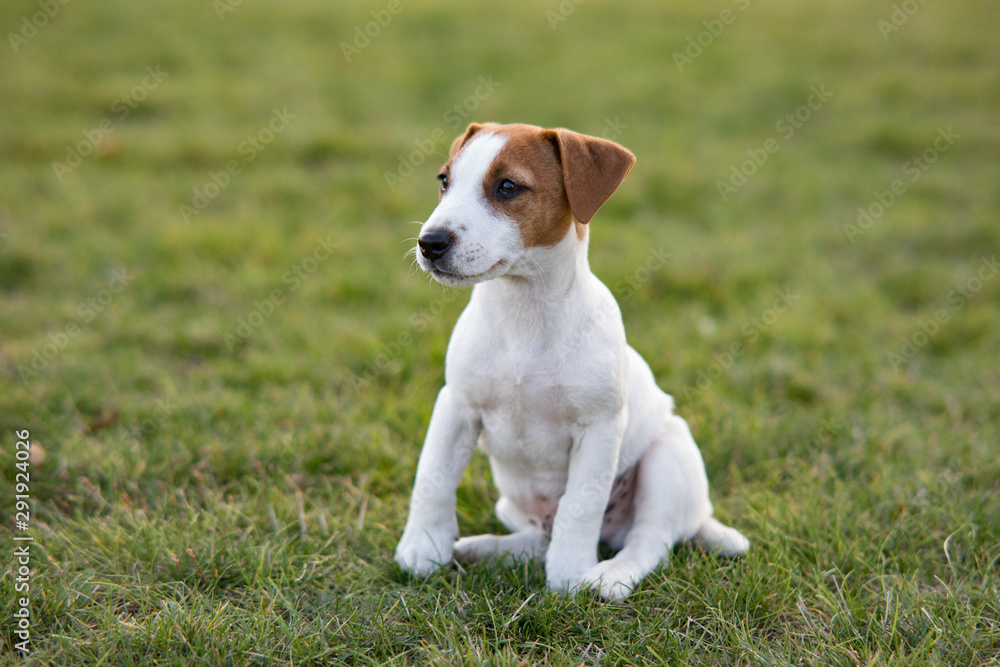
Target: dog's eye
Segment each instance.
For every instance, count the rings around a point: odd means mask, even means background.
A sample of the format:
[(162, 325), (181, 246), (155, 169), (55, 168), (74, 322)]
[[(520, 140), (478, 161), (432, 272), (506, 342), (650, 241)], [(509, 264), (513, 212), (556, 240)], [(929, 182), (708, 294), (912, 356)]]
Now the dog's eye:
[(448, 178), (446, 174), (440, 174), (437, 178), (441, 183), (440, 187), (440, 191), (443, 192), (447, 190), (449, 182), (448, 183)]
[(497, 196), (501, 198), (512, 198), (524, 190), (524, 187), (508, 179), (503, 179), (497, 188)]

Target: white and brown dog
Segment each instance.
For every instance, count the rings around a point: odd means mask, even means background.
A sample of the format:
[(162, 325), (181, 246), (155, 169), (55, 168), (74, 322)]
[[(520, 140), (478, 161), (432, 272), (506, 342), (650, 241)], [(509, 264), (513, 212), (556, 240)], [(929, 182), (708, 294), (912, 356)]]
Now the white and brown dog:
[[(417, 470), (409, 517), (394, 559), (407, 571), (423, 577), (452, 560), (471, 561), (497, 554), (512, 562), (544, 556), (548, 587), (560, 591), (594, 587), (606, 599), (624, 597), (682, 541), (691, 540), (722, 555), (738, 555), (749, 549), (748, 539), (713, 518), (703, 460), (684, 419), (673, 414), (673, 399), (657, 387), (649, 366), (627, 343), (620, 312), (611, 293), (590, 270), (587, 257), (589, 221), (625, 178), (636, 157), (617, 143), (564, 130), (523, 125), (473, 124), (454, 142), (441, 173), (440, 203), (420, 231), (417, 257), (420, 267), (446, 286), (476, 286), (455, 327), (446, 358), (446, 384), (438, 395)], [(457, 538), (456, 489), (477, 443), (488, 455), (499, 496), (495, 513), (512, 534)], [(620, 551), (612, 558), (598, 562), (599, 540)]]

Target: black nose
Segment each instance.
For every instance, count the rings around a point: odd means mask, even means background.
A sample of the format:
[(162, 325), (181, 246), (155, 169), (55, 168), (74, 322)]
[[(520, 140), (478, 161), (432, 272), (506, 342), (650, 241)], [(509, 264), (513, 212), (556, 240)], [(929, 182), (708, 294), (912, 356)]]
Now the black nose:
[(423, 256), (431, 261), (435, 261), (443, 256), (452, 244), (453, 240), (452, 233), (445, 231), (437, 230), (426, 233), (418, 239), (418, 244)]

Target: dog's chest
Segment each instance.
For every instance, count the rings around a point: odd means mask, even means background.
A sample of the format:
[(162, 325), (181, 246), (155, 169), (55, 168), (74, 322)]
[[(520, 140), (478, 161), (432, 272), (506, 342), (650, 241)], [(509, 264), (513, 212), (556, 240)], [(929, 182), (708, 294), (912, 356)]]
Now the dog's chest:
[(456, 365), (457, 390), (463, 395), (466, 402), (479, 413), (482, 425), (481, 446), (492, 458), (521, 467), (558, 469), (567, 467), (574, 426), (579, 422), (589, 388), (584, 385), (577, 370), (550, 347), (534, 349), (529, 345), (494, 338), (481, 341), (472, 354), (451, 361)]
[(589, 281), (580, 279), (576, 290), (553, 302), (533, 301), (529, 298), (512, 298), (505, 285), (479, 284), (456, 326), (449, 347), (446, 365), (446, 381), (462, 402), (476, 412), (481, 424), (480, 446), (493, 460), (512, 473), (522, 473), (537, 480), (551, 476), (553, 481), (567, 473), (572, 446), (589, 424), (612, 417), (621, 409), (624, 392), (621, 357), (624, 335), (601, 318), (591, 317), (582, 305), (593, 299)]
[(539, 448), (561, 450), (568, 450), (571, 438), (571, 427), (577, 421), (580, 386), (575, 387), (570, 373), (543, 354), (534, 355), (523, 351), (521, 355), (503, 355), (502, 359), (473, 376), (474, 386), (470, 387), (470, 398), (479, 410), (482, 418), (484, 438), (483, 446), (491, 455), (502, 458), (507, 448), (520, 452), (527, 448), (537, 452)]

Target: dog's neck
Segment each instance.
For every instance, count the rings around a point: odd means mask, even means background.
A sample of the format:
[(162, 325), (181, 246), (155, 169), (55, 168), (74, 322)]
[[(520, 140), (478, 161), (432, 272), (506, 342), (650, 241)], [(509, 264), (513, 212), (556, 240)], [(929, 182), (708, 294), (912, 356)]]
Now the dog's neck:
[(475, 286), (473, 296), (485, 301), (495, 313), (509, 320), (512, 316), (525, 320), (525, 324), (536, 327), (546, 323), (558, 324), (563, 319), (557, 316), (573, 307), (576, 294), (585, 289), (583, 280), (591, 274), (588, 259), (589, 230), (583, 226), (584, 233), (578, 238), (575, 223), (564, 238), (554, 246), (546, 248), (532, 248), (512, 266), (511, 270), (505, 275)]

